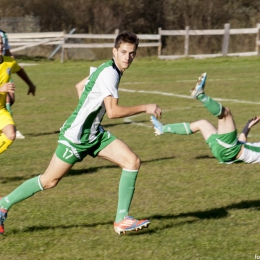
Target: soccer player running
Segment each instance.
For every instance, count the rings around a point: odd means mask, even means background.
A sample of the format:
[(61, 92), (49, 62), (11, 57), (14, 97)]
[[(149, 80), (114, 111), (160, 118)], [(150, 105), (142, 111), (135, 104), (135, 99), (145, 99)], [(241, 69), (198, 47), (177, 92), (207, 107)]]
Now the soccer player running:
[(118, 89), (120, 80), (124, 72), (131, 64), (136, 55), (136, 51), (138, 47), (139, 41), (138, 37), (133, 33), (129, 31), (122, 31), (116, 38), (113, 50), (113, 58), (99, 66), (90, 76), (79, 82), (76, 86), (79, 98), (78, 105), (71, 115), (65, 122), (61, 128), (57, 148), (45, 172), (41, 175), (28, 180), (9, 194), (0, 200), (0, 233), (4, 233), (4, 220), (6, 219), (8, 210), (15, 204), (31, 196), (37, 192), (47, 189), (55, 187), (62, 178), (72, 167), (76, 162), (80, 162), (88, 155), (95, 157), (97, 156), (108, 160), (118, 165), (122, 168), (121, 178), (119, 183), (118, 202), (118, 206), (114, 226), (114, 230), (120, 235), (121, 232), (142, 229), (150, 224), (150, 220), (137, 220), (129, 215), (129, 210), (135, 188), (135, 184), (137, 176), (141, 163), (139, 157), (123, 142), (107, 131), (101, 126), (101, 122), (106, 112), (109, 118), (122, 118), (144, 112), (154, 116), (160, 119), (162, 111), (156, 104), (147, 104), (128, 107), (119, 105)]
[(6, 108), (6, 98), (9, 93), (13, 95), (15, 91), (15, 86), (13, 82), (10, 82), (12, 73), (16, 73), (27, 83), (28, 87), (28, 94), (35, 95), (35, 87), (24, 70), (20, 67), (14, 59), (3, 55), (4, 49), (4, 45), (3, 38), (0, 34), (0, 154), (7, 150), (10, 145), (12, 144), (16, 137), (16, 132), (15, 125), (13, 119), (11, 115)]
[(240, 162), (242, 161), (248, 163), (260, 163), (260, 142), (252, 143), (247, 142), (247, 137), (251, 128), (260, 121), (260, 116), (252, 118), (248, 121), (240, 135), (237, 138), (237, 129), (232, 115), (230, 109), (223, 106), (204, 93), (204, 90), (207, 76), (206, 72), (200, 76), (196, 85), (191, 91), (192, 96), (200, 101), (209, 112), (218, 118), (218, 129), (208, 121), (203, 119), (190, 123), (182, 123), (166, 124), (164, 125), (153, 116), (151, 118), (155, 131), (155, 135), (161, 135), (165, 133), (170, 133), (182, 135), (189, 135), (200, 131), (207, 144), (208, 144), (215, 158), (221, 163), (229, 163)]

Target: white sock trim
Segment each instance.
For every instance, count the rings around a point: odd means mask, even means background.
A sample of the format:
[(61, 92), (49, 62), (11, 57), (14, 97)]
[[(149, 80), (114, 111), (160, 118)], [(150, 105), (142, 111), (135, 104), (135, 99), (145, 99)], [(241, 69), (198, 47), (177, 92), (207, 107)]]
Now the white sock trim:
[(138, 172), (140, 170), (131, 170), (123, 168), (124, 171), (133, 172)]
[(222, 111), (222, 104), (219, 103), (220, 107), (220, 110), (218, 114), (214, 116), (216, 116), (217, 117), (221, 115)]
[(186, 123), (183, 123), (185, 130), (187, 135), (189, 135), (189, 131), (188, 127)]
[(38, 178), (38, 184), (41, 190), (43, 191), (44, 189), (41, 183), (40, 178), (41, 175), (39, 175)]

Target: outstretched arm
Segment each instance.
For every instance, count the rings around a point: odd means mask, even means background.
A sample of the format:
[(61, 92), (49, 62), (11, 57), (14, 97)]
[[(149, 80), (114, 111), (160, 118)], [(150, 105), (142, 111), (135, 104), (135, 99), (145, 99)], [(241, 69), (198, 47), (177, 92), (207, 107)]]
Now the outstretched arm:
[(245, 142), (247, 141), (247, 137), (250, 131), (250, 129), (260, 121), (260, 116), (256, 116), (258, 117), (251, 118), (247, 123), (243, 129), (243, 130), (239, 136), (238, 139), (240, 141)]
[(148, 114), (153, 115), (157, 118), (161, 118), (162, 111), (161, 110), (156, 104), (148, 104), (133, 106), (119, 106), (118, 103), (118, 99), (111, 96), (107, 96), (104, 100), (105, 105), (107, 114), (110, 119), (115, 118), (121, 118), (134, 115), (136, 114), (143, 113), (143, 112)]
[(31, 94), (34, 96), (35, 96), (36, 87), (32, 82), (22, 67), (17, 73), (18, 76), (26, 82), (29, 88), (27, 93), (28, 95)]

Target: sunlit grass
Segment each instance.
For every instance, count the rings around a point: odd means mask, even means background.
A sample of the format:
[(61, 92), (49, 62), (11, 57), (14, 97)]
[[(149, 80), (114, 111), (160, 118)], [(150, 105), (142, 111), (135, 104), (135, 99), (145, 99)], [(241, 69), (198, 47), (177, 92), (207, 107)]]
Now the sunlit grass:
[[(113, 229), (117, 203), (117, 191), (121, 170), (116, 165), (98, 158), (87, 157), (83, 162), (76, 164), (55, 189), (38, 193), (31, 198), (13, 206), (6, 222), (6, 232), (1, 237), (1, 248), (0, 259), (129, 259), (254, 259), (256, 253), (260, 255), (258, 242), (260, 238), (258, 230), (260, 224), (259, 165), (222, 165), (218, 163), (199, 134), (188, 136), (166, 135), (155, 137), (149, 121), (149, 115), (141, 114), (127, 119), (110, 120), (105, 117), (103, 123), (104, 127), (128, 144), (140, 157), (143, 163), (136, 184), (136, 190), (130, 212), (136, 218), (149, 218), (152, 222), (149, 228), (139, 232), (133, 232), (123, 236), (118, 236)], [(144, 92), (119, 92), (120, 98), (119, 103), (123, 105), (133, 105), (143, 103), (158, 103), (163, 110), (162, 123), (187, 122), (205, 118), (217, 124), (217, 119), (208, 113), (198, 101), (189, 98), (189, 91), (194, 85), (198, 76), (206, 70), (208, 77), (206, 91), (208, 95), (221, 99), (229, 99), (221, 102), (233, 111), (239, 131), (250, 117), (259, 114), (259, 58), (221, 58), (217, 59), (161, 61), (156, 59), (137, 59), (122, 78), (120, 88)], [(44, 172), (56, 147), (59, 129), (77, 104), (77, 95), (74, 86), (88, 74), (89, 67), (98, 65), (104, 61), (87, 62), (71, 61), (65, 63), (38, 61), (36, 66), (24, 67), (28, 74), (37, 86), (37, 96), (26, 96), (27, 86), (15, 75), (14, 80), (17, 85), (16, 102), (13, 108), (13, 113), (18, 129), (27, 137), (23, 140), (18, 140), (4, 153), (0, 155), (0, 173), (1, 195), (7, 194), (27, 179), (38, 175)], [(250, 141), (260, 141), (259, 125), (250, 132)], [(170, 95), (161, 95), (160, 91)], [(248, 103), (239, 103), (241, 99)]]

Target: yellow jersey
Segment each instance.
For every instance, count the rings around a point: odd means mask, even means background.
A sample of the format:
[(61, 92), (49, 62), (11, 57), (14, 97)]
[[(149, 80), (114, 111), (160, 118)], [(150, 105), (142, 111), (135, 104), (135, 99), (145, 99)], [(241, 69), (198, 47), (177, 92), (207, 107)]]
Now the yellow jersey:
[[(1, 64), (0, 62), (0, 87), (5, 83), (9, 82), (11, 78), (11, 74), (16, 73), (21, 69), (21, 68), (14, 59), (8, 56), (3, 56), (3, 60)], [(0, 109), (5, 108), (7, 92), (0, 92)]]

